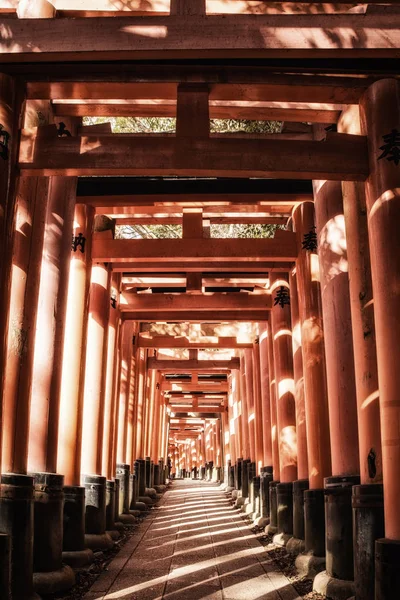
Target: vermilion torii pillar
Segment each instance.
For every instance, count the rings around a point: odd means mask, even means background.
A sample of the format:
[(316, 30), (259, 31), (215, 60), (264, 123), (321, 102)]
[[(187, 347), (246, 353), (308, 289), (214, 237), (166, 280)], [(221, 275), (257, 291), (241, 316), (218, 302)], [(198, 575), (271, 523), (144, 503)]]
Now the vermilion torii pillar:
[(249, 416), (247, 392), (246, 378), (245, 361), (244, 352), (240, 352), (240, 368), (239, 372), (240, 394), (242, 437), (242, 448), (243, 452), (242, 471), (242, 476), (241, 480), (242, 486), (242, 493), (240, 498), (238, 498), (238, 503), (243, 504), (249, 493), (248, 486), (248, 470), (251, 459), (251, 449), (249, 437)]
[(329, 595), (335, 594), (336, 579), (342, 580), (341, 587), (347, 585), (342, 582), (347, 580), (349, 596), (353, 590), (353, 559), (351, 490), (352, 486), (359, 483), (359, 466), (357, 413), (352, 333), (349, 292), (347, 252), (341, 183), (333, 181), (314, 181), (315, 210), (321, 280), (321, 293), (324, 325), (332, 467), (332, 477), (325, 478), (326, 551), (326, 573), (319, 574), (314, 581), (315, 588)]
[(399, 359), (400, 355), (400, 289), (399, 284), (400, 262), (400, 238), (399, 233), (400, 211), (400, 167), (399, 163), (400, 129), (400, 85), (395, 79), (383, 79), (371, 85), (362, 97), (360, 103), (360, 111), (362, 131), (368, 138), (370, 173), (366, 185), (366, 194), (374, 305), (380, 401), (384, 493), (385, 537), (376, 542), (376, 600), (386, 600), (400, 596), (400, 575), (398, 566), (400, 562), (400, 515), (399, 511), (400, 483), (398, 469), (400, 462), (400, 403), (399, 399), (400, 379)]
[(259, 328), (259, 344), (260, 366), (261, 401), (262, 423), (262, 430), (263, 434), (262, 438), (263, 444), (263, 467), (272, 467), (272, 446), (271, 423), (270, 392), (270, 377), (268, 359), (268, 332), (266, 323), (260, 323)]
[(276, 388), (277, 416), (280, 470), (280, 482), (277, 487), (278, 515), (278, 533), (291, 537), (293, 531), (293, 491), (292, 484), (297, 478), (296, 408), (295, 408), (291, 321), (289, 300), (290, 294), (287, 273), (273, 272), (270, 275), (270, 282), (273, 304), (271, 312)]
[(279, 482), (280, 474), (279, 439), (278, 435), (277, 412), (277, 390), (275, 374), (274, 353), (274, 349), (271, 319), (271, 315), (267, 323), (268, 364), (270, 377), (270, 407), (271, 429), (272, 456), (273, 474), (273, 479), (269, 485), (269, 499), (270, 521), (267, 531), (271, 534), (277, 533), (277, 486)]
[[(303, 202), (295, 207), (292, 215), (293, 228), (297, 235), (297, 242), (300, 250), (296, 263), (296, 276), (298, 292), (299, 312), (301, 327), (301, 337), (304, 371), (305, 410), (306, 416), (308, 467), (309, 479), (309, 490), (304, 492), (305, 528), (305, 550), (318, 558), (325, 556), (325, 529), (324, 478), (331, 474), (331, 461), (325, 355), (320, 288), (320, 275), (315, 227), (313, 202)], [(304, 240), (309, 240), (308, 248), (304, 247)]]
[[(45, 217), (48, 198), (49, 181), (45, 178), (30, 178), (20, 177), (17, 193), (16, 219), (12, 245), (12, 269), (11, 288), (9, 298), (9, 326), (7, 344), (7, 359), (4, 380), (3, 402), (2, 481), (0, 496), (0, 530), (10, 535), (12, 539), (11, 561), (12, 565), (11, 578), (12, 595), (23, 597), (27, 595), (34, 597), (32, 584), (33, 550), (33, 478), (27, 475), (30, 404), (40, 273), (43, 245)], [(19, 526), (23, 522), (25, 527)]]
[[(63, 515), (64, 497), (63, 491), (64, 479), (63, 474), (57, 474), (57, 459), (62, 363), (68, 283), (76, 190), (76, 178), (52, 177), (50, 181), (49, 198), (46, 217), (43, 255), (41, 269), (38, 312), (36, 324), (38, 335), (36, 336), (32, 386), (28, 462), (28, 466), (35, 479), (35, 487), (34, 584), (37, 591), (44, 594), (49, 593), (56, 589), (62, 591), (71, 587), (74, 583), (75, 579), (71, 568), (62, 566)], [(49, 511), (49, 501), (54, 510)]]
[(108, 267), (101, 263), (93, 263), (91, 274), (90, 297), (87, 339), (87, 349), (85, 369), (84, 404), (83, 408), (81, 474), (82, 481), (86, 489), (86, 542), (90, 547), (98, 549), (110, 547), (112, 540), (106, 533), (106, 479), (102, 474), (102, 453), (104, 418), (104, 401), (106, 370), (108, 325), (110, 306), (110, 293), (111, 273)]
[[(10, 291), (12, 272), (12, 257), (13, 249), (16, 172), (16, 159), (18, 127), (23, 95), (18, 93), (18, 88), (15, 80), (7, 75), (0, 72), (0, 122), (2, 126), (0, 141), (0, 263), (0, 418), (0, 465), (2, 450), (2, 433), (4, 425), (2, 418), (6, 362), (7, 362), (8, 319), (10, 306)], [(3, 485), (0, 488), (0, 560), (4, 566), (0, 583), (0, 595), (8, 599), (10, 591), (10, 583), (9, 579), (10, 567), (11, 537), (14, 533), (14, 528), (4, 510), (2, 499), (7, 488)], [(20, 556), (12, 552), (11, 559), (17, 561), (12, 573), (13, 587), (17, 592), (24, 589), (25, 583), (28, 588), (28, 592), (32, 592), (32, 523), (28, 521), (29, 528), (28, 535), (28, 544), (24, 548), (25, 539), (21, 537), (17, 541), (20, 552), (28, 552), (28, 559), (26, 563), (20, 562)], [(13, 481), (7, 476), (8, 482), (3, 480), (3, 484), (12, 484), (14, 493), (18, 493), (18, 488), (14, 486), (20, 481), (24, 487), (22, 491), (26, 497), (26, 506), (23, 510), (30, 515), (33, 491), (31, 479), (21, 477)], [(17, 582), (22, 574), (22, 581)]]
[(304, 541), (305, 535), (304, 502), (304, 491), (309, 488), (308, 473), (307, 434), (306, 425), (305, 402), (302, 345), (301, 325), (299, 313), (299, 307), (297, 285), (297, 273), (295, 268), (289, 273), (290, 291), (290, 302), (292, 329), (292, 338), (294, 381), (296, 414), (297, 459), (298, 479), (293, 484), (293, 539), (288, 545), (288, 550), (292, 549), (297, 552), (304, 549), (305, 545)]
[(75, 208), (73, 233), (76, 243), (70, 254), (70, 265), (67, 300), (60, 399), (60, 413), (58, 439), (57, 472), (64, 474), (64, 489), (65, 499), (64, 512), (66, 516), (64, 531), (64, 547), (63, 560), (74, 566), (79, 566), (93, 562), (93, 555), (91, 550), (86, 549), (84, 535), (84, 522), (85, 488), (80, 486), (84, 377), (84, 366), (86, 358), (86, 344), (91, 264), (92, 235), (94, 220), (94, 208), (78, 203)]
[[(372, 286), (365, 187), (364, 182), (342, 182), (344, 213), (346, 229), (349, 277), (349, 282), (356, 384), (359, 442), (360, 474), (361, 485), (353, 487), (352, 503), (353, 507), (354, 571), (356, 598), (362, 600), (375, 600), (375, 540), (384, 536), (384, 524), (381, 439), (379, 403), (379, 391), (374, 314), (374, 302)], [(343, 112), (338, 122), (338, 130), (344, 133), (360, 135), (359, 105), (353, 105)]]
[(268, 328), (267, 323), (259, 323), (259, 343), (258, 347), (259, 351), (260, 369), (261, 401), (263, 452), (263, 466), (261, 470), (260, 481), (260, 516), (261, 520), (257, 523), (261, 526), (267, 523), (270, 516), (269, 485), (273, 478), (272, 441), (271, 402), (270, 377), (268, 354)]

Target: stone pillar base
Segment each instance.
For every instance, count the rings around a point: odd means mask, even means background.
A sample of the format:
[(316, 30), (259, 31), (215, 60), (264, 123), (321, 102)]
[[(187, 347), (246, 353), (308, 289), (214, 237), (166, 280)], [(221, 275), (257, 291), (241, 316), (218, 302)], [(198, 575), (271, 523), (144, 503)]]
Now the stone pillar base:
[[(359, 476), (334, 476), (325, 479), (325, 513), (326, 535), (326, 546), (327, 550), (326, 559), (326, 570), (328, 575), (337, 579), (345, 581), (354, 581), (353, 550), (353, 526), (352, 503), (352, 486), (359, 484)], [(348, 597), (354, 594), (353, 593), (348, 593)]]
[(62, 556), (62, 561), (73, 568), (73, 569), (77, 569), (89, 566), (94, 562), (94, 555), (92, 550), (88, 548), (84, 549), (75, 551), (63, 551)]
[(355, 586), (354, 585), (354, 581), (337, 579), (330, 576), (326, 571), (321, 571), (315, 578), (313, 584), (313, 591), (325, 596), (331, 600), (347, 600), (354, 595)]
[(383, 484), (369, 484), (367, 485), (353, 486), (352, 491), (353, 523), (354, 553), (354, 579), (355, 583), (356, 597), (365, 600), (375, 600), (375, 541), (384, 537), (384, 518), (383, 495)]
[(9, 535), (11, 542), (11, 598), (40, 599), (35, 593), (33, 587), (33, 497), (34, 489), (32, 476), (8, 473), (1, 476), (0, 495), (0, 531)]
[(296, 555), (303, 553), (305, 550), (305, 540), (300, 538), (292, 537), (287, 543), (286, 545), (286, 549), (289, 554)]
[(75, 583), (75, 576), (71, 567), (65, 564), (63, 567), (55, 571), (45, 572), (37, 572), (33, 574), (33, 581), (34, 589), (40, 594), (47, 595), (65, 591), (71, 588)]
[(277, 494), (277, 489), (278, 481), (269, 481), (269, 495), (270, 517), (270, 522), (266, 529), (266, 533), (270, 535), (275, 535), (278, 531), (278, 527)]
[(319, 557), (325, 557), (325, 512), (324, 489), (304, 490), (304, 503), (305, 525), (305, 551), (309, 554)]
[(85, 534), (104, 535), (106, 528), (106, 478), (98, 475), (87, 475), (85, 474), (81, 476), (82, 483), (85, 488)]
[(375, 554), (376, 558), (375, 565), (375, 600), (393, 600), (400, 597), (400, 541), (382, 538), (375, 541)]
[(110, 536), (106, 533), (101, 534), (85, 534), (85, 542), (88, 548), (94, 551), (98, 551), (111, 549), (114, 545), (114, 543)]
[(6, 534), (0, 533), (0, 598), (4, 598), (4, 600), (10, 600), (10, 590), (11, 568), (11, 544), (10, 537)]
[(34, 589), (40, 594), (49, 594), (69, 590), (75, 583), (75, 577), (72, 569), (68, 566), (63, 567), (62, 562), (64, 494), (63, 490), (64, 476), (52, 473), (32, 473), (34, 480), (34, 560), (33, 567), (34, 571), (33, 578)]
[(277, 520), (278, 532), (285, 536), (289, 536), (286, 541), (293, 536), (293, 484), (285, 482), (286, 483), (278, 483), (276, 487), (277, 491)]
[(291, 534), (279, 533), (277, 533), (273, 538), (273, 543), (278, 546), (285, 547), (290, 540), (293, 539)]
[(325, 571), (326, 562), (325, 557), (321, 557), (315, 556), (311, 554), (302, 554), (297, 556), (295, 563), (296, 570), (300, 576), (310, 579), (314, 579), (319, 572)]

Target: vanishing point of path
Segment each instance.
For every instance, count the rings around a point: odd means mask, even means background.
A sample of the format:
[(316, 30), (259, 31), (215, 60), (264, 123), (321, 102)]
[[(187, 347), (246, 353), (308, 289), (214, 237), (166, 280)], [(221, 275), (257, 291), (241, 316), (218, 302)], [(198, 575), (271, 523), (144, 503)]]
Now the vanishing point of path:
[(224, 493), (214, 484), (186, 479), (173, 482), (158, 505), (142, 523), (105, 572), (101, 574), (83, 600), (301, 600), (286, 577), (278, 570), (238, 511), (234, 509)]

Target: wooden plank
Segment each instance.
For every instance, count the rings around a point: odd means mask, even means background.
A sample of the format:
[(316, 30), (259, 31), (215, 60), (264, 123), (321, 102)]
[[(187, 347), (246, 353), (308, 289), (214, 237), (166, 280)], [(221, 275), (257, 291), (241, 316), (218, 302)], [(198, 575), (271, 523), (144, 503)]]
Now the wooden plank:
[[(126, 276), (122, 278), (122, 289), (127, 290), (140, 287), (161, 288), (181, 288), (186, 286), (186, 277), (174, 277), (167, 274), (158, 274), (155, 276), (146, 276), (136, 275)], [(234, 277), (221, 273), (220, 277), (205, 277), (199, 274), (202, 278), (202, 285), (205, 287), (246, 287), (255, 285), (262, 286), (266, 286), (268, 282), (267, 274), (263, 277), (247, 274)]]
[[(241, 213), (251, 213), (246, 216), (256, 216), (261, 213), (262, 217), (274, 215), (280, 216), (285, 215), (290, 215), (293, 207), (297, 202), (312, 201), (311, 194), (282, 195), (282, 199), (279, 195), (260, 194), (246, 197), (242, 195), (228, 195), (222, 196), (231, 200), (220, 200), (220, 195), (211, 195), (207, 196), (199, 194), (197, 202), (192, 195), (185, 200), (176, 196), (171, 196), (169, 201), (160, 201), (155, 204), (136, 205), (136, 196), (111, 196), (106, 198), (102, 196), (93, 196), (81, 197), (82, 203), (96, 206), (98, 214), (121, 214), (122, 219), (125, 213), (135, 218), (153, 216), (160, 218), (169, 215), (182, 217), (184, 207), (198, 206), (203, 209), (203, 218), (208, 219), (215, 217), (233, 216), (241, 218)], [(254, 204), (242, 204), (245, 200), (254, 202)]]
[(357, 104), (361, 96), (376, 79), (364, 77), (344, 77), (316, 75), (299, 75), (271, 74), (270, 70), (262, 67), (219, 67), (192, 65), (188, 67), (174, 65), (164, 69), (154, 65), (134, 65), (128, 74), (124, 73), (124, 81), (106, 81), (102, 80), (90, 81), (87, 76), (85, 81), (27, 81), (27, 98), (60, 100), (73, 99), (78, 101), (83, 98), (95, 100), (106, 99), (116, 99), (137, 100), (149, 98), (159, 98), (176, 100), (178, 81), (202, 81), (209, 84), (210, 92), (210, 101), (231, 101), (240, 100), (244, 101), (311, 102), (349, 104)]
[(1, 45), (2, 62), (50, 62), (104, 60), (170, 59), (175, 58), (325, 58), (397, 58), (400, 53), (400, 29), (392, 14), (366, 14), (279, 15), (201, 16), (134, 17), (124, 17), (88, 19), (22, 19), (4, 18), (7, 31), (7, 41)]
[(209, 360), (205, 361), (201, 360), (159, 360), (150, 356), (147, 360), (147, 368), (152, 369), (165, 371), (166, 373), (173, 372), (184, 372), (186, 373), (194, 370), (202, 372), (207, 371), (213, 372), (214, 371), (218, 372), (222, 370), (235, 370), (240, 368), (240, 358), (233, 358), (229, 360), (215, 360), (211, 361)]
[(131, 320), (143, 322), (150, 322), (156, 320), (164, 322), (186, 322), (191, 320), (202, 323), (238, 321), (247, 322), (262, 322), (268, 320), (268, 310), (263, 310), (243, 311), (243, 309), (224, 311), (223, 310), (205, 311), (198, 310), (178, 311), (167, 310), (157, 313), (146, 311), (142, 312), (136, 311), (125, 311), (121, 314), (122, 320)]
[(154, 139), (150, 137), (132, 138), (123, 135), (105, 136), (82, 136), (62, 138), (41, 133), (41, 128), (24, 129), (21, 134), (19, 169), (26, 175), (66, 175), (70, 176), (89, 175), (173, 175), (206, 176), (273, 177), (290, 178), (364, 181), (369, 173), (366, 139), (362, 136), (338, 134), (323, 141), (196, 139), (158, 138)]
[(123, 293), (119, 306), (121, 313), (129, 312), (131, 314), (136, 311), (140, 313), (144, 312), (153, 314), (153, 320), (157, 318), (157, 313), (167, 311), (179, 313), (181, 312), (196, 311), (209, 312), (217, 311), (221, 313), (225, 311), (240, 310), (246, 312), (270, 310), (272, 306), (271, 294), (267, 293), (256, 294), (239, 292), (230, 294), (218, 293), (213, 293), (193, 295), (184, 293), (178, 294), (135, 294)]
[[(219, 101), (218, 101), (209, 104), (209, 119), (231, 119), (258, 120), (265, 121), (270, 120), (292, 122), (337, 123), (341, 112), (341, 106), (337, 105), (302, 103), (288, 103), (287, 107), (278, 102)], [(177, 108), (176, 103), (170, 100), (131, 101), (123, 100), (116, 100), (112, 102), (105, 100), (95, 101), (83, 100), (79, 102), (57, 102), (53, 104), (55, 116), (128, 117), (175, 117)], [(197, 123), (197, 119), (193, 119), (192, 123)]]
[(243, 272), (244, 267), (247, 273), (252, 273), (278, 271), (290, 271), (293, 267), (293, 262), (289, 261), (284, 262), (272, 261), (248, 262), (245, 265), (243, 261), (223, 261), (204, 262), (196, 261), (189, 263), (178, 260), (168, 264), (160, 264), (159, 262), (149, 261), (142, 264), (137, 264), (132, 258), (131, 262), (116, 262), (112, 264), (112, 270), (116, 272), (129, 273), (130, 271), (147, 273), (150, 272), (160, 273), (195, 272), (211, 273), (218, 272)]
[[(243, 224), (247, 225), (252, 224), (279, 224), (286, 225), (288, 217), (266, 217), (262, 216), (256, 217), (248, 217), (246, 214), (241, 217), (221, 217), (209, 218), (210, 224)], [(128, 217), (126, 218), (119, 218), (115, 219), (117, 226), (150, 225), (178, 225), (182, 224), (182, 219), (179, 217), (135, 217), (137, 218)]]
[(235, 337), (226, 337), (213, 338), (207, 337), (196, 340), (192, 340), (186, 337), (161, 336), (147, 337), (140, 335), (138, 342), (138, 347), (151, 348), (208, 348), (230, 348), (252, 348), (253, 344), (250, 342), (246, 343), (240, 342), (239, 343)]
[(207, 84), (180, 83), (178, 87), (176, 114), (176, 136), (186, 138), (195, 136), (200, 138), (203, 137), (208, 138), (210, 130), (209, 97), (209, 89)]
[[(161, 390), (170, 392), (175, 391), (184, 393), (189, 392), (216, 392), (214, 393), (228, 392), (228, 384), (223, 382), (210, 382), (212, 383), (204, 382), (200, 382), (199, 384), (185, 383), (179, 383), (164, 381), (161, 385)], [(171, 399), (173, 402), (173, 395)]]
[(198, 240), (186, 239), (143, 239), (139, 240), (107, 239), (94, 235), (92, 254), (94, 261), (103, 262), (127, 262), (131, 260), (135, 264), (151, 261), (156, 261), (160, 263), (181, 261), (186, 263), (203, 261), (208, 262), (241, 261), (245, 263), (266, 261), (285, 262), (296, 260), (298, 250), (295, 232), (276, 230), (274, 238), (252, 239), (247, 238), (235, 239), (228, 238), (224, 239), (211, 238), (201, 245)]
[(199, 406), (197, 409), (192, 407), (185, 407), (174, 405), (170, 405), (172, 410), (175, 414), (180, 413), (207, 414), (214, 413), (226, 413), (226, 408), (221, 406), (213, 407), (207, 407)]

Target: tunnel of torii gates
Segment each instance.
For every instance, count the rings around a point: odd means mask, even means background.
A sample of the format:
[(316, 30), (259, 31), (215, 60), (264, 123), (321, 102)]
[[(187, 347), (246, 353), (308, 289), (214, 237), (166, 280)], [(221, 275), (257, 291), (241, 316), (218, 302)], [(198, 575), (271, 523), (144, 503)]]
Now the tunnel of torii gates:
[[(231, 0), (132, 0), (121, 8), (110, 0), (0, 1), (0, 340), (1, 444), (0, 529), (0, 598), (26, 600), (74, 585), (74, 568), (91, 563), (94, 550), (110, 547), (115, 532), (163, 491), (170, 477), (193, 477), (221, 483), (250, 516), (297, 556), (297, 565), (329, 599), (394, 600), (400, 598), (400, 97), (399, 79), (400, 17), (397, 2), (368, 4), (271, 2)], [(176, 116), (176, 133), (115, 134), (109, 124), (82, 125), (82, 116)], [(280, 121), (279, 133), (210, 134), (210, 118)], [(272, 239), (218, 239), (209, 235), (213, 224), (281, 224)], [(181, 239), (116, 239), (116, 225), (183, 224)]]

